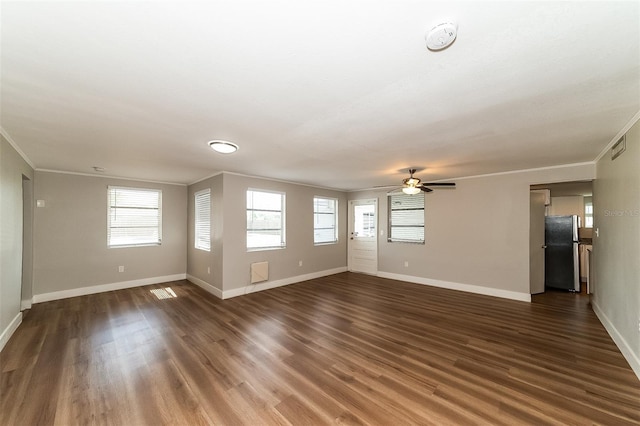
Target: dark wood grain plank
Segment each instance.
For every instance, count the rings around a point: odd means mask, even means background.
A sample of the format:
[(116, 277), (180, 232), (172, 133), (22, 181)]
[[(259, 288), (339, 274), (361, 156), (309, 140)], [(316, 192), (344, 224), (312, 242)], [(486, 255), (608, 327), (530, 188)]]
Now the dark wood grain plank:
[[(73, 298), (34, 305), (0, 355), (0, 425), (99, 424), (219, 424), (223, 425), (374, 424), (483, 424), (502, 425), (525, 424), (640, 424), (640, 383), (592, 311), (588, 296), (554, 292), (534, 297), (531, 304), (428, 287), (363, 275), (345, 273), (222, 301), (186, 281), (181, 281)], [(160, 300), (150, 291), (170, 286), (178, 297)]]

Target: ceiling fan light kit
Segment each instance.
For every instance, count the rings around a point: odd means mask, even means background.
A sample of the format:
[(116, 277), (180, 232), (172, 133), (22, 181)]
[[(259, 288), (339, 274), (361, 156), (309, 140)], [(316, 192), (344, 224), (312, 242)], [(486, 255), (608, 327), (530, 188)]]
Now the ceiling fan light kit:
[(429, 188), (430, 186), (449, 187), (454, 187), (457, 185), (452, 182), (442, 182), (426, 183), (422, 183), (420, 179), (413, 176), (417, 169), (412, 168), (409, 169), (410, 177), (403, 179), (401, 188), (396, 188), (396, 189), (390, 192), (391, 193), (400, 189), (402, 190), (402, 192), (408, 195), (416, 195), (422, 191), (427, 193), (433, 191), (433, 189)]
[(415, 195), (421, 192), (421, 190), (419, 187), (413, 186), (402, 187), (402, 192), (408, 195)]

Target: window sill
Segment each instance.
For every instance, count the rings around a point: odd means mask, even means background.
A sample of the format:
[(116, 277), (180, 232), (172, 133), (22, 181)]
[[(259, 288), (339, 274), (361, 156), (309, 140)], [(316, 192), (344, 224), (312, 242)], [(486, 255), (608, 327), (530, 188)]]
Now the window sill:
[(286, 246), (282, 246), (284, 247), (272, 247), (254, 248), (247, 248), (247, 252), (267, 251), (276, 250), (281, 250), (286, 249)]
[(126, 248), (139, 247), (144, 247), (159, 246), (163, 245), (160, 243), (149, 243), (145, 244), (137, 244), (117, 245), (113, 245), (107, 247), (110, 249)]

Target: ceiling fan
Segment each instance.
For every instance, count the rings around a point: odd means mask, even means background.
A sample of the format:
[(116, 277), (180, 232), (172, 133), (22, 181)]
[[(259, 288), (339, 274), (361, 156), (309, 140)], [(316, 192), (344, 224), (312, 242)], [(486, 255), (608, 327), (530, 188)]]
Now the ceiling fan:
[(417, 169), (409, 169), (410, 177), (403, 179), (402, 183), (402, 187), (392, 191), (391, 192), (401, 189), (403, 193), (410, 195), (414, 195), (420, 193), (420, 191), (427, 192), (431, 192), (434, 190), (430, 187), (440, 186), (438, 187), (454, 187), (457, 185), (452, 182), (443, 182), (423, 183), (420, 179), (413, 176)]

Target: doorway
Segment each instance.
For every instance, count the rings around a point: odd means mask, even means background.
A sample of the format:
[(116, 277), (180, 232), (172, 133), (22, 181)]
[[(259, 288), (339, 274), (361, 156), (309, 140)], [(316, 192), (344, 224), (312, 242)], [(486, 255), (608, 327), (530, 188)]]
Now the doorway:
[(365, 200), (355, 200), (349, 201), (349, 210), (348, 231), (349, 235), (348, 246), (348, 271), (364, 273), (375, 275), (377, 274), (377, 199), (367, 199)]
[[(548, 257), (551, 253), (545, 253), (545, 218), (549, 216), (576, 216), (578, 224), (577, 231), (577, 239), (574, 237), (569, 239), (577, 242), (578, 259), (566, 266), (574, 269), (573, 278), (577, 277), (580, 285), (576, 284), (575, 289), (588, 294), (593, 283), (590, 282), (589, 265), (589, 254), (592, 250), (593, 212), (593, 185), (592, 181), (569, 182), (531, 185), (530, 191), (530, 294), (538, 294), (547, 290), (545, 279), (552, 271), (547, 270)], [(544, 206), (541, 205), (543, 198), (540, 194), (544, 194)]]

